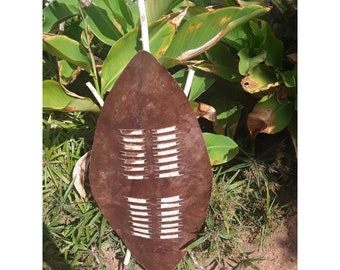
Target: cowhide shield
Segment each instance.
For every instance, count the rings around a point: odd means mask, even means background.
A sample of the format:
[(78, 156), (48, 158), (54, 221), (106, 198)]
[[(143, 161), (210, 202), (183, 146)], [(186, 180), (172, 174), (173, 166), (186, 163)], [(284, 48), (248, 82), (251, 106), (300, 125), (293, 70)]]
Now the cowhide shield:
[(203, 223), (209, 205), (212, 183), (212, 171), (204, 140), (195, 115), (185, 95), (174, 79), (158, 62), (152, 55), (144, 51), (139, 51), (124, 70), (106, 99), (98, 119), (92, 151), (89, 176), (92, 194), (103, 214), (139, 263), (149, 270), (169, 270), (174, 268), (186, 253), (182, 249), (193, 240)]

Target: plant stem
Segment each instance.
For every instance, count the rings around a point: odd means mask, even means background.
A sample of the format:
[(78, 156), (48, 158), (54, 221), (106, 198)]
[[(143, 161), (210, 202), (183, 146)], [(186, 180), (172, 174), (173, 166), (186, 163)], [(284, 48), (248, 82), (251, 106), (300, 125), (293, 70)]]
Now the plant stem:
[[(88, 50), (91, 62), (92, 72), (92, 74), (90, 74), (93, 78), (95, 86), (95, 87), (97, 91), (98, 92), (102, 94), (100, 90), (98, 78), (96, 66), (94, 56), (91, 49), (90, 45), (89, 43)], [(85, 29), (86, 34), (85, 34), (87, 39), (88, 39), (89, 41), (87, 32), (88, 30), (88, 26), (86, 26), (86, 31)], [(90, 41), (89, 42), (90, 44)]]
[[(86, 40), (81, 40), (84, 42), (82, 42), (84, 46), (88, 51), (88, 54), (90, 58), (92, 71), (92, 74), (90, 74), (94, 81), (95, 87), (98, 93), (99, 93), (102, 95), (99, 85), (98, 77), (97, 72), (95, 61), (93, 53), (91, 49), (91, 39), (89, 36), (90, 29), (88, 25), (85, 23), (84, 35), (85, 39)], [(85, 8), (83, 8), (80, 4), (80, 13), (83, 20), (85, 22), (86, 17), (86, 13)]]

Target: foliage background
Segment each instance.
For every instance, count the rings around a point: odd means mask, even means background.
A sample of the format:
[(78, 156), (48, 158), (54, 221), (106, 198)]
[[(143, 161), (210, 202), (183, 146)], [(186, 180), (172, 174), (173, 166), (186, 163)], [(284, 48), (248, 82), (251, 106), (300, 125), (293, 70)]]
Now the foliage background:
[[(258, 146), (251, 140), (242, 141), (246, 136), (247, 121), (244, 116), (256, 105), (259, 111), (270, 108), (274, 113), (276, 130), (259, 130), (268, 133), (278, 133), (286, 128), (291, 122), (294, 105), (288, 108), (290, 112), (287, 117), (286, 106), (295, 102), (296, 72), (282, 73), (281, 44), (277, 42), (264, 21), (258, 29), (254, 17), (244, 16), (249, 23), (239, 34), (246, 43), (237, 44), (238, 38), (228, 45), (238, 52), (241, 61), (232, 68), (229, 63), (217, 61), (223, 57), (236, 58), (226, 46), (228, 39), (212, 48), (207, 45), (212, 39), (203, 40), (203, 54), (194, 54), (180, 63), (174, 58), (183, 53), (183, 45), (176, 45), (176, 37), (180, 35), (180, 30), (175, 36), (169, 48), (159, 60), (169, 68), (181, 84), (182, 72), (173, 68), (179, 64), (190, 65), (197, 69), (209, 70), (215, 77), (204, 74), (200, 76), (207, 85), (213, 79), (214, 87), (209, 91), (209, 87), (193, 89), (198, 102), (203, 101), (213, 105), (220, 117), (216, 125), (201, 122), (202, 128), (211, 134), (216, 132), (224, 135), (224, 141), (230, 141), (233, 137), (243, 149), (238, 157), (228, 167), (223, 166), (215, 171), (215, 186), (222, 186), (214, 191), (211, 210), (203, 233), (190, 248), (196, 248), (197, 254), (203, 255), (207, 252), (219, 262), (226, 260), (226, 255), (237, 259), (238, 266), (252, 265), (253, 259), (243, 252), (235, 253), (240, 247), (237, 242), (240, 233), (248, 226), (254, 237), (260, 234), (260, 241), (270, 232), (271, 221), (283, 213), (275, 211), (278, 206), (276, 197), (277, 183), (268, 177), (278, 173), (277, 180), (283, 179), (285, 174), (291, 174), (280, 162), (285, 159), (282, 149), (289, 133), (285, 133), (279, 144), (275, 144), (268, 147)], [(69, 112), (71, 107), (78, 111), (98, 111), (95, 104), (88, 98), (80, 98), (69, 92), (66, 97), (64, 87), (71, 88), (64, 70), (76, 71), (76, 68), (60, 61), (59, 76), (55, 77), (49, 68), (54, 60), (45, 53), (44, 74), (49, 76), (57, 82), (45, 80), (44, 85), (44, 180), (44, 243), (49, 244), (55, 239), (55, 244), (64, 259), (57, 254), (54, 263), (64, 261), (72, 266), (100, 264), (101, 248), (110, 246), (115, 248), (117, 254), (124, 251), (122, 244), (111, 232), (104, 219), (91, 203), (82, 200), (73, 189), (73, 182), (69, 177), (76, 160), (90, 147), (95, 121), (95, 115), (86, 113), (49, 113), (50, 109)], [(44, 35), (44, 51), (81, 66), (90, 74), (99, 93), (103, 96), (109, 87), (105, 81), (105, 62), (112, 77), (112, 69), (110, 52), (114, 51), (113, 46), (103, 64), (101, 88), (94, 72), (94, 63), (88, 60), (81, 51), (74, 53), (62, 50), (64, 41), (71, 48), (75, 42), (61, 36)], [(111, 54), (115, 57), (121, 55), (126, 58), (118, 63), (128, 61), (127, 54), (133, 55), (134, 51), (124, 50), (116, 41), (118, 54)], [(193, 7), (188, 14), (189, 25), (195, 26), (195, 19), (202, 11)], [(79, 41), (89, 49), (92, 38), (90, 32), (84, 31)], [(284, 96), (268, 91), (277, 86), (279, 76), (283, 80)], [(192, 43), (194, 47), (202, 43), (190, 29), (183, 27), (178, 29), (189, 29), (187, 34), (193, 33)], [(185, 259), (181, 267), (193, 267), (190, 257)], [(239, 84), (242, 77), (248, 81), (242, 85), (245, 91), (255, 96), (245, 95)], [(234, 153), (226, 159), (218, 159), (215, 165), (221, 164), (235, 157)], [(101, 42), (93, 44), (92, 50), (103, 49)], [(251, 26), (255, 34), (252, 38), (243, 34), (249, 31)], [(83, 95), (85, 91), (79, 91), (79, 84), (70, 89)], [(259, 6), (249, 6), (242, 10), (260, 10)], [(280, 56), (276, 61), (265, 56), (271, 54)], [(166, 25), (171, 32), (169, 25), (162, 23), (155, 23), (156, 27)], [(124, 44), (135, 41), (136, 37), (132, 39), (125, 39)], [(277, 43), (277, 46), (265, 46), (268, 38), (269, 44)], [(222, 88), (229, 88), (229, 93), (222, 93)], [(259, 206), (249, 206), (259, 199)], [(80, 75), (74, 78), (84, 84)], [(257, 135), (257, 127), (252, 133), (254, 139)], [(210, 140), (206, 145), (214, 144), (217, 140)], [(239, 206), (230, 209), (230, 202)], [(216, 231), (209, 235), (209, 226)], [(199, 1), (205, 7), (208, 1)], [(262, 97), (269, 98), (270, 102), (263, 101)], [(227, 151), (225, 147), (221, 147), (220, 152)], [(45, 268), (52, 262), (45, 261)], [(233, 128), (225, 129), (225, 123)], [(233, 103), (223, 103), (231, 99)], [(210, 17), (203, 14), (209, 22)], [(160, 48), (167, 44), (158, 44)], [(217, 23), (222, 18), (217, 16)], [(226, 195), (233, 197), (227, 200)], [(288, 94), (290, 101), (286, 102)], [(277, 51), (271, 52), (273, 47)], [(231, 185), (231, 190), (226, 189)], [(60, 99), (55, 98), (58, 94)]]
[[(42, 234), (41, 218), (42, 214), (41, 185), (41, 174), (42, 168), (40, 151), (42, 138), (41, 129), (41, 76), (42, 72), (41, 57), (41, 3), (32, 8), (32, 3), (28, 1), (5, 1), (2, 6), (4, 10), (15, 11), (15, 19), (20, 18), (21, 23), (9, 24), (13, 19), (13, 13), (7, 11), (0, 19), (3, 37), (10, 39), (0, 43), (1, 52), (12, 52), (2, 54), (3, 64), (0, 69), (4, 79), (1, 84), (6, 91), (2, 91), (2, 108), (7, 114), (2, 120), (2, 131), (0, 135), (1, 142), (7, 142), (2, 145), (2, 155), (6, 157), (2, 161), (1, 171), (2, 187), (7, 191), (0, 197), (1, 207), (4, 222), (0, 225), (1, 231), (6, 232), (3, 236), (4, 243), (1, 247), (1, 253), (5, 259), (1, 264), (9, 269), (14, 265), (18, 268), (40, 268), (42, 263), (42, 243), (38, 240)], [(328, 96), (337, 97), (337, 91), (332, 78), (336, 78), (337, 64), (340, 57), (334, 53), (337, 49), (336, 34), (339, 5), (338, 1), (327, 1), (326, 11), (320, 13), (320, 5), (314, 5), (302, 0), (299, 4), (299, 122), (299, 263), (299, 269), (327, 268), (331, 269), (338, 265), (336, 244), (340, 241), (338, 232), (337, 212), (339, 183), (334, 177), (337, 173), (339, 147), (337, 131), (336, 118), (338, 111), (338, 98), (328, 98), (326, 102), (320, 102), (320, 95), (309, 93), (326, 92)], [(316, 127), (327, 127), (327, 140), (322, 140), (317, 134)], [(322, 236), (316, 238), (314, 233), (325, 227), (325, 218), (316, 217), (317, 212), (327, 219), (327, 230), (322, 230)], [(325, 46), (325, 38), (316, 38), (314, 29), (322, 30), (322, 36), (328, 38)], [(21, 163), (18, 171), (18, 160), (22, 161), (28, 153), (30, 158)], [(322, 147), (315, 147), (316, 136), (321, 142)], [(316, 113), (316, 103), (318, 112), (327, 112), (327, 117), (322, 113)], [(20, 76), (21, 87), (16, 87)], [(19, 63), (26, 66), (18, 70)], [(314, 245), (309, 244), (312, 237)], [(318, 13), (318, 20), (314, 18)], [(15, 98), (15, 107), (12, 103)], [(20, 261), (18, 252), (20, 248)]]

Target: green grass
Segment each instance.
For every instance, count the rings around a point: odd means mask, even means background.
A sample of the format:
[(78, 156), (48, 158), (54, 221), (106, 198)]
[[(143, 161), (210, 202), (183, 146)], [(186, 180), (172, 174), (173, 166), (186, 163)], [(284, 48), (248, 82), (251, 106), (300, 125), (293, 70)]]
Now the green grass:
[[(283, 186), (293, 187), (296, 182), (296, 172), (287, 161), (291, 156), (287, 156), (287, 137), (258, 153), (254, 150), (254, 145), (241, 147), (243, 149), (235, 159), (225, 165), (214, 167), (213, 189), (208, 213), (204, 224), (198, 237), (187, 248), (189, 252), (175, 269), (197, 269), (205, 265), (221, 264), (232, 265), (234, 269), (258, 269), (256, 263), (264, 258), (254, 257), (245, 251), (242, 243), (244, 239), (257, 242), (260, 247), (268, 235), (279, 223), (284, 221), (290, 207), (290, 199), (284, 202), (280, 201), (280, 191)], [(44, 269), (106, 269), (103, 251), (111, 248), (117, 256), (124, 257), (126, 249), (124, 244), (111, 228), (95, 203), (92, 197), (87, 183), (85, 187), (89, 198), (83, 199), (76, 190), (72, 178), (72, 171), (75, 164), (80, 157), (91, 149), (96, 118), (93, 114), (73, 113), (47, 113), (43, 114), (43, 221), (43, 251)], [(134, 269), (135, 262), (133, 257), (127, 269)]]

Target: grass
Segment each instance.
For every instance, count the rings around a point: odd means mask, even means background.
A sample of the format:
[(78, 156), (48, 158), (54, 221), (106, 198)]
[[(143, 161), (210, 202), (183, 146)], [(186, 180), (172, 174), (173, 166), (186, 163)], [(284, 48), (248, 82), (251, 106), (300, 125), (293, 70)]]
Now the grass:
[[(280, 190), (284, 187), (293, 187), (296, 183), (294, 166), (288, 163), (291, 156), (287, 156), (287, 137), (273, 144), (264, 151), (255, 151), (256, 147), (245, 144), (237, 157), (227, 164), (213, 168), (214, 176), (212, 193), (209, 210), (204, 224), (198, 237), (187, 248), (188, 252), (176, 269), (204, 269), (203, 266), (221, 264), (232, 266), (235, 269), (258, 269), (256, 263), (264, 258), (254, 257), (245, 251), (243, 245), (244, 240), (257, 242), (260, 247), (267, 236), (279, 223), (284, 221), (290, 207), (291, 198), (283, 202), (280, 197)], [(88, 186), (85, 187), (88, 195), (88, 199), (83, 199), (74, 188), (72, 177), (72, 170), (77, 160), (85, 153), (91, 149), (96, 118), (94, 115), (81, 113), (49, 113), (45, 112), (43, 116), (43, 221), (43, 269), (107, 269), (104, 251), (108, 249), (113, 250), (117, 257), (123, 258), (126, 249), (124, 244), (109, 225), (92, 198)], [(136, 263), (132, 257), (128, 269), (133, 269)]]

